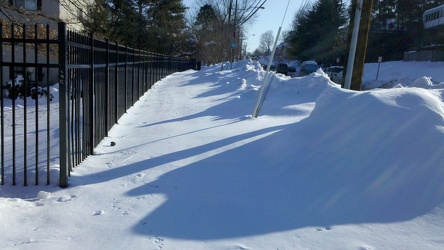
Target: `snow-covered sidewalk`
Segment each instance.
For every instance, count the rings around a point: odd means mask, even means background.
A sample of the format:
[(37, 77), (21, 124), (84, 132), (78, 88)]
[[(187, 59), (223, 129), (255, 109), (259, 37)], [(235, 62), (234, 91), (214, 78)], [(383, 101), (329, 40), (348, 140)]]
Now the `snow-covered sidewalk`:
[(0, 249), (309, 249), (442, 249), (444, 245), (444, 170), (441, 165), (444, 160), (444, 109), (442, 89), (431, 90), (404, 88), (356, 93), (338, 88), (322, 73), (294, 79), (279, 77), (275, 79), (259, 118), (251, 118), (264, 71), (255, 63), (243, 62), (232, 71), (220, 71), (220, 66), (207, 67), (198, 72), (188, 71), (171, 75), (156, 84), (121, 118), (91, 156), (73, 171), (66, 189), (55, 187), (0, 187)]

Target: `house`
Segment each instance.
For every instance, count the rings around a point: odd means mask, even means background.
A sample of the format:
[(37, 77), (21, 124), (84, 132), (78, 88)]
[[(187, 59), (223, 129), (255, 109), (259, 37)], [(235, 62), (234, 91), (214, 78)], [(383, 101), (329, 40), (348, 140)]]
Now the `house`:
[[(72, 30), (81, 31), (82, 27), (80, 20), (87, 15), (88, 4), (93, 3), (93, 0), (0, 0), (0, 22), (4, 25), (2, 37), (11, 37), (11, 29), (7, 25), (11, 23), (17, 24), (14, 35), (16, 37), (23, 37), (23, 30), (20, 25), (23, 24), (27, 25), (26, 36), (33, 38), (34, 25), (37, 23), (39, 38), (44, 38), (46, 31), (47, 24), (52, 37), (57, 34), (57, 23), (62, 21), (66, 23), (68, 28)], [(15, 79), (17, 75), (21, 74), (31, 78), (31, 80), (44, 85), (49, 83), (42, 82), (44, 78), (49, 79), (50, 83), (57, 82), (57, 70), (51, 69), (49, 73), (42, 67), (14, 67), (2, 66), (2, 83)], [(26, 57), (23, 57), (24, 53), (23, 43), (19, 43), (14, 45), (2, 42), (3, 62), (23, 62), (24, 59), (28, 63), (35, 62), (35, 49), (31, 45), (27, 44)], [(48, 59), (43, 49), (39, 49), (37, 59), (40, 62), (44, 62)], [(52, 55), (50, 63), (57, 63), (57, 57)], [(45, 77), (45, 72), (50, 77)], [(14, 47), (14, 53), (11, 52)]]
[(32, 24), (36, 23), (43, 24), (48, 24), (52, 27), (56, 27), (56, 23), (61, 21), (66, 22), (70, 29), (81, 30), (82, 28), (80, 20), (87, 15), (88, 6), (94, 2), (93, 0), (0, 0), (5, 2), (0, 3), (1, 10), (0, 15), (0, 19), (15, 23), (21, 23)]

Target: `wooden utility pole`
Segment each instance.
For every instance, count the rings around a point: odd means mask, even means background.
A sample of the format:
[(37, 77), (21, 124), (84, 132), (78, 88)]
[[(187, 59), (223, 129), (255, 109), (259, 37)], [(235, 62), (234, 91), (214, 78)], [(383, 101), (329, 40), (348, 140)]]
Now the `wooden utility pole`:
[[(354, 64), (351, 81), (351, 85), (350, 89), (360, 91), (362, 86), (362, 79), (364, 67), (366, 50), (368, 42), (368, 32), (369, 34), (371, 16), (372, 12), (373, 0), (363, 0), (362, 11), (361, 17), (359, 25), (359, 30), (356, 48), (356, 53), (354, 61)], [(350, 19), (350, 26), (347, 38), (348, 47), (348, 51), (350, 50), (350, 46), (353, 26), (355, 25), (354, 21), (355, 17), (355, 11), (352, 11)], [(355, 10), (357, 7), (357, 0), (352, 0), (352, 10)], [(347, 67), (344, 71), (344, 76), (346, 75)], [(346, 66), (348, 62), (347, 56), (345, 64)], [(344, 88), (344, 81), (342, 85)]]

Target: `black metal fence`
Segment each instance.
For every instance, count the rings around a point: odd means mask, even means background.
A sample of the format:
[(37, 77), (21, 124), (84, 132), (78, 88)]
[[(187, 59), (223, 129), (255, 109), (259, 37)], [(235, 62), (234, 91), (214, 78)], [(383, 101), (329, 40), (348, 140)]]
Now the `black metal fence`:
[[(37, 185), (41, 182), (41, 176), (45, 176), (48, 185), (57, 177), (62, 188), (67, 186), (70, 172), (88, 156), (93, 154), (93, 150), (107, 134), (109, 130), (128, 109), (156, 82), (167, 75), (195, 67), (188, 59), (166, 56), (130, 48), (106, 41), (94, 39), (93, 35), (83, 35), (76, 32), (67, 30), (65, 23), (59, 23), (57, 32), (51, 31), (49, 26), (44, 27), (36, 25), (30, 29), (24, 25), (20, 26), (0, 27), (0, 52), (3, 56), (0, 62), (0, 77), (2, 81), (0, 95), (1, 109), (0, 176), (2, 185), (9, 181), (14, 185), (20, 182), (27, 186), (30, 181)], [(53, 83), (58, 83), (58, 114), (52, 114), (51, 105), (57, 105), (57, 101), (51, 93)], [(30, 100), (27, 95), (36, 99)]]

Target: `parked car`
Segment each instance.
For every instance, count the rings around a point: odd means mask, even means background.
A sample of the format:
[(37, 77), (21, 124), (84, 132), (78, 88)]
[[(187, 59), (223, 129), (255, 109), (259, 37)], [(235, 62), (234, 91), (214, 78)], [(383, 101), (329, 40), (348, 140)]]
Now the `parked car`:
[(276, 73), (280, 73), (286, 75), (288, 75), (289, 69), (289, 67), (287, 63), (280, 63), (277, 65), (277, 69)]
[(314, 61), (304, 61), (301, 66), (300, 71), (300, 76), (308, 75), (312, 73), (317, 71), (319, 69), (319, 65)]
[(338, 84), (341, 84), (343, 75), (343, 71), (342, 71), (338, 73), (334, 76), (333, 75), (332, 81)]
[(276, 65), (274, 64), (273, 63), (270, 67), (271, 72), (272, 71), (276, 71)]
[[(340, 83), (342, 76), (343, 66), (331, 66), (326, 69), (326, 72), (329, 77), (332, 81), (336, 83)], [(339, 73), (341, 73), (340, 76), (339, 78)]]

